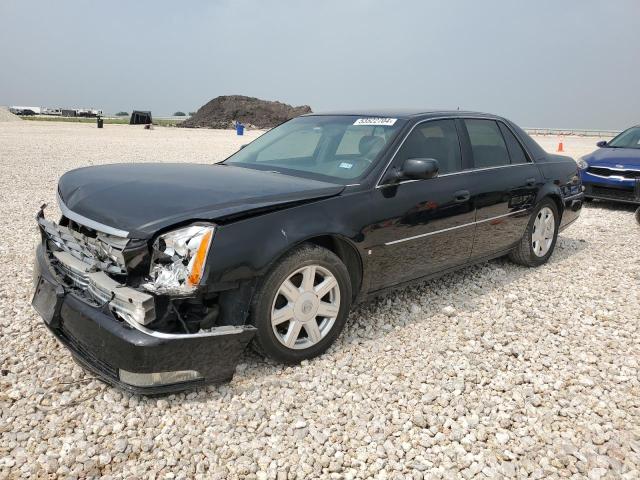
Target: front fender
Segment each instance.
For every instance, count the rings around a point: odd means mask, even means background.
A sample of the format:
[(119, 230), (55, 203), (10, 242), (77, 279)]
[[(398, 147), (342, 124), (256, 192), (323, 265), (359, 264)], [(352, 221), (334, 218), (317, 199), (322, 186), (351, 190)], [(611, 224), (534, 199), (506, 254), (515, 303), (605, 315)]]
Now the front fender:
[(315, 237), (328, 235), (341, 238), (353, 247), (364, 262), (364, 257), (361, 245), (364, 238), (362, 231), (363, 226), (367, 225), (371, 214), (368, 210), (367, 193), (360, 192), (344, 196), (340, 196), (281, 210), (219, 226), (208, 259), (208, 267), (207, 283), (211, 290), (222, 290), (233, 288), (242, 282), (253, 279), (264, 274), (276, 260), (297, 245)]

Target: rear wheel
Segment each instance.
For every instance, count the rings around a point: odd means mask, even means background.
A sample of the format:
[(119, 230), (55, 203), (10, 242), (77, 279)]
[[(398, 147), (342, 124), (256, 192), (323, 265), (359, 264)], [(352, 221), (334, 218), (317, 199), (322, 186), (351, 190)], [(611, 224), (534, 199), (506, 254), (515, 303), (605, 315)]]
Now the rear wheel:
[(304, 245), (297, 248), (287, 255), (264, 276), (253, 299), (251, 312), (252, 322), (258, 329), (255, 339), (255, 345), (260, 352), (275, 360), (286, 363), (296, 363), (316, 356), (324, 352), (338, 336), (346, 321), (351, 301), (351, 286), (348, 271), (340, 259), (329, 250), (313, 245)]
[(531, 217), (526, 230), (521, 240), (517, 246), (510, 254), (510, 259), (516, 263), (526, 266), (533, 267), (545, 264), (553, 252), (557, 239), (559, 221), (559, 217), (557, 207), (554, 201), (548, 198), (544, 198), (539, 204)]

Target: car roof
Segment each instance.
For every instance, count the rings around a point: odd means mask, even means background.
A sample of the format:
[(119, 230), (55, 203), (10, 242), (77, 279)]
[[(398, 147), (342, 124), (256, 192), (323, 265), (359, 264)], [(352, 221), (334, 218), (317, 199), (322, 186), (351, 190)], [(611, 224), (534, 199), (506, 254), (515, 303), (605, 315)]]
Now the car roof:
[(470, 111), (451, 110), (419, 109), (377, 109), (373, 110), (369, 109), (358, 110), (327, 111), (315, 112), (303, 115), (306, 116), (321, 116), (328, 115), (374, 117), (409, 119), (434, 117), (443, 116), (461, 117), (472, 116), (478, 116), (494, 118), (502, 118), (496, 115), (486, 113)]

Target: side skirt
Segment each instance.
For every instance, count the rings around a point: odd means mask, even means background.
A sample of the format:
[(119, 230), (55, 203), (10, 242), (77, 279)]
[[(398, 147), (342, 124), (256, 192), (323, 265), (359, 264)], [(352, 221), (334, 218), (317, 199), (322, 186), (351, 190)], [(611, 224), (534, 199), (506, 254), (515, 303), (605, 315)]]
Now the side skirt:
[(404, 288), (408, 286), (421, 283), (441, 277), (448, 274), (477, 264), (482, 263), (507, 255), (513, 249), (511, 248), (493, 254), (475, 259), (465, 263), (421, 277), (377, 290), (372, 292), (369, 292), (361, 297), (357, 303), (368, 301), (392, 291)]
[(575, 218), (564, 225), (561, 225), (558, 229), (559, 234), (561, 232), (571, 225), (580, 218), (578, 217)]

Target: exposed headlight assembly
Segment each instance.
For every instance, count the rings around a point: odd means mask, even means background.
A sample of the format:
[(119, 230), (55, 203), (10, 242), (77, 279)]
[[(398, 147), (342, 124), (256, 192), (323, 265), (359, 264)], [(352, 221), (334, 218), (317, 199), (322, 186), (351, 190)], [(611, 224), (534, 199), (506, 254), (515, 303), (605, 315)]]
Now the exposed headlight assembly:
[(587, 168), (588, 168), (588, 164), (584, 158), (585, 157), (580, 157), (577, 161), (578, 167), (583, 170)]
[(202, 278), (209, 249), (211, 245), (216, 226), (208, 224), (196, 224), (160, 235), (153, 243), (153, 250), (149, 275), (149, 281), (143, 285), (146, 290), (160, 294), (188, 295), (196, 290)]

